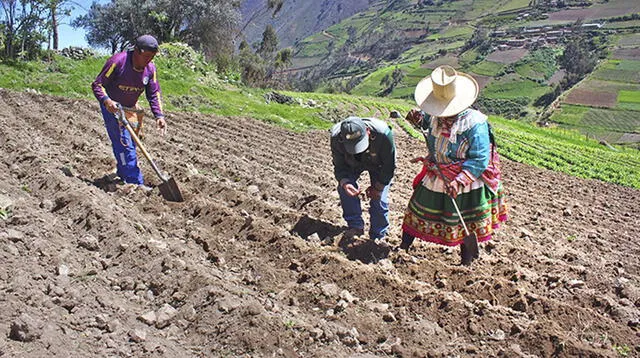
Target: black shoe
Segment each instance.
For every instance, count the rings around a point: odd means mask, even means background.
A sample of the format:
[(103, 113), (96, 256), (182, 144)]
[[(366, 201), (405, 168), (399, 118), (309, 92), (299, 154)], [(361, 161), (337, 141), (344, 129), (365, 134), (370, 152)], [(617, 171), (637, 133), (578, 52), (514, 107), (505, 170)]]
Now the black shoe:
[(403, 234), (402, 238), (402, 242), (399, 247), (401, 249), (407, 251), (410, 249), (413, 243), (415, 238), (412, 236), (405, 234)]
[(364, 235), (364, 229), (362, 228), (349, 228), (343, 232), (343, 237), (351, 239), (355, 237), (358, 237)]

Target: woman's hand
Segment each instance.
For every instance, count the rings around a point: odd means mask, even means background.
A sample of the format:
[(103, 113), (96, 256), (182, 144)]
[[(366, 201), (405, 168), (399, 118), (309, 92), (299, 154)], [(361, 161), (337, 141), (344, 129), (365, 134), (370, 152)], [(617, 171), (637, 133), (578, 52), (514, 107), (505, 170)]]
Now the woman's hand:
[(424, 117), (420, 109), (416, 108), (412, 108), (408, 113), (405, 118), (408, 121), (415, 127), (419, 127), (420, 126), (422, 122)]
[(453, 180), (447, 184), (445, 188), (448, 195), (453, 198), (455, 199), (457, 196), (459, 191), (462, 186), (461, 185), (457, 180)]
[(417, 163), (419, 162), (424, 164), (428, 161), (427, 157), (416, 157), (412, 159), (411, 158), (410, 163)]

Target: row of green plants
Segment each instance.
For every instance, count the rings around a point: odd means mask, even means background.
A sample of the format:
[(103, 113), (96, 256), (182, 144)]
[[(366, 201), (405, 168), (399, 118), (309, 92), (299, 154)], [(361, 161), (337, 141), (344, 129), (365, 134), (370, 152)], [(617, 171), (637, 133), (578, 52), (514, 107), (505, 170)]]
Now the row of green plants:
[(523, 128), (524, 124), (515, 122), (492, 118), (500, 153), (509, 159), (539, 167), (561, 172), (583, 178), (589, 178), (634, 187), (640, 189), (640, 156), (637, 150), (620, 148), (616, 151), (601, 145), (596, 141), (587, 139), (574, 132), (550, 128), (544, 129), (528, 126)]

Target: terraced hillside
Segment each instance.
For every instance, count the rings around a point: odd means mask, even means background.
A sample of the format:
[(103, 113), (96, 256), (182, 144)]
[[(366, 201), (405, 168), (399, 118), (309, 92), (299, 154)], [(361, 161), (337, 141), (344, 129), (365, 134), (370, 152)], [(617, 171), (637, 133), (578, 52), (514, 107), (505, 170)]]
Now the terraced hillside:
[[(156, 190), (146, 192), (110, 183), (105, 177), (115, 163), (95, 102), (0, 90), (0, 262), (0, 335), (0, 356), (17, 357), (65, 356), (200, 357), (252, 356), (321, 357), (405, 356), (614, 357), (639, 355), (640, 257), (636, 231), (640, 224), (640, 190), (566, 176), (504, 160), (505, 184), (510, 196), (511, 218), (492, 242), (483, 246), (480, 259), (470, 268), (459, 266), (456, 252), (420, 242), (412, 254), (397, 254), (364, 239), (346, 244), (341, 237), (341, 221), (325, 131), (294, 133), (247, 118), (171, 112), (169, 134), (165, 141), (150, 132), (145, 142), (163, 169), (175, 176), (187, 200), (183, 203), (165, 203)], [(397, 244), (403, 209), (410, 196), (410, 183), (417, 170), (408, 160), (422, 153), (423, 144), (396, 130), (399, 167), (392, 191), (390, 244)], [(142, 164), (150, 184), (158, 184), (146, 164)]]

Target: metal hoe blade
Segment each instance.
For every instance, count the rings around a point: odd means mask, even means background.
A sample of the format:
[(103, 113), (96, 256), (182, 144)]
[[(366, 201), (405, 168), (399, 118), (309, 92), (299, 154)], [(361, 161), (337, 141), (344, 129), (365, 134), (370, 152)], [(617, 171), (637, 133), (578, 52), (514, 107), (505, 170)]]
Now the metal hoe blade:
[(118, 103), (119, 112), (118, 119), (126, 128), (139, 149), (152, 167), (156, 174), (161, 179), (163, 183), (159, 185), (159, 189), (164, 199), (168, 201), (180, 202), (184, 201), (183, 197), (174, 179), (170, 177), (167, 178), (163, 176), (159, 169), (144, 146), (126, 118), (123, 107)]
[(175, 181), (172, 177), (170, 177), (158, 187), (164, 199), (168, 201), (177, 202), (183, 202), (184, 199)]
[(470, 265), (473, 260), (479, 257), (479, 250), (476, 236), (475, 232), (467, 235), (463, 238), (463, 242), (461, 246), (461, 263), (466, 266)]

